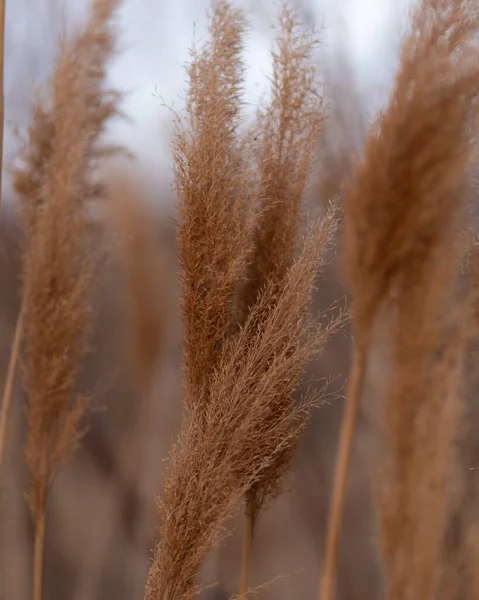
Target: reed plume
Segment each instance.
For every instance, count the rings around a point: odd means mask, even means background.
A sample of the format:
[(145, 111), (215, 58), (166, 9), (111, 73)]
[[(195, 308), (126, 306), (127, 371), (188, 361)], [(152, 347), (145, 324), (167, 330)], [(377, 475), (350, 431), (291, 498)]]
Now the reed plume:
[[(259, 145), (256, 154), (258, 177), (259, 215), (253, 238), (253, 248), (250, 255), (246, 281), (239, 295), (240, 319), (244, 320), (265, 286), (269, 284), (281, 291), (285, 277), (296, 256), (302, 222), (305, 193), (310, 179), (313, 154), (326, 114), (325, 102), (319, 91), (313, 53), (318, 41), (317, 35), (301, 33), (296, 11), (284, 4), (279, 15), (279, 30), (272, 52), (273, 71), (271, 81), (271, 102), (259, 113), (255, 132)], [(246, 495), (246, 523), (240, 593), (246, 593), (252, 541), (256, 522), (263, 505), (279, 493), (282, 479), (289, 469), (301, 432), (295, 424), (297, 434), (275, 459)], [(277, 398), (278, 407), (294, 404), (295, 400), (286, 394)], [(303, 425), (308, 421), (308, 415), (305, 411)]]
[[(403, 44), (399, 70), (388, 107), (379, 117), (369, 133), (362, 158), (358, 165), (348, 194), (344, 256), (347, 277), (354, 302), (354, 327), (358, 351), (353, 373), (360, 371), (359, 382), (363, 379), (372, 327), (380, 308), (389, 302), (392, 373), (384, 408), (385, 442), (389, 460), (380, 504), (382, 545), (388, 581), (388, 598), (432, 598), (436, 590), (439, 556), (446, 512), (445, 491), (445, 472), (458, 415), (458, 397), (432, 385), (442, 364), (432, 359), (443, 341), (444, 315), (451, 306), (457, 230), (464, 202), (465, 186), (471, 165), (479, 79), (477, 63), (477, 40), (478, 14), (473, 2), (466, 0), (423, 0), (414, 11), (410, 31)], [(350, 386), (346, 425), (343, 429), (336, 475), (336, 482), (321, 599), (327, 600), (331, 597), (335, 568), (346, 473), (361, 387), (353, 381)], [(452, 386), (460, 367), (461, 344), (450, 348), (455, 366), (447, 380)], [(437, 430), (441, 440), (433, 443), (424, 423)], [(441, 498), (438, 508), (432, 511), (430, 504), (437, 501), (437, 493)], [(428, 459), (433, 461), (428, 472)]]
[(186, 99), (186, 117), (179, 116), (176, 121), (176, 131), (173, 143), (175, 178), (180, 216), (179, 235), (182, 293), (182, 310), (185, 326), (184, 369), (188, 388), (196, 393), (188, 394), (187, 401), (207, 408), (209, 380), (218, 362), (222, 346), (232, 331), (232, 317), (234, 310), (234, 297), (238, 281), (243, 275), (249, 250), (249, 242), (252, 219), (247, 213), (253, 213), (244, 200), (248, 195), (250, 168), (245, 156), (247, 148), (238, 131), (241, 120), (243, 73), (244, 69), (241, 58), (246, 23), (243, 15), (224, 1), (214, 2), (210, 25), (210, 41), (199, 51), (193, 50), (190, 64), (187, 69), (189, 87)]
[[(242, 496), (251, 488), (282, 450), (290, 445), (303, 427), (305, 415), (309, 415), (314, 399), (306, 397), (296, 403), (278, 404), (278, 397), (291, 396), (298, 384), (298, 375), (329, 336), (329, 329), (313, 324), (305, 326), (305, 312), (310, 300), (317, 271), (324, 251), (335, 229), (335, 213), (330, 213), (307, 239), (302, 252), (285, 276), (285, 284), (278, 294), (271, 283), (265, 287), (237, 335), (228, 339), (224, 344), (218, 366), (211, 378), (208, 407), (197, 406), (186, 397), (186, 406), (193, 406), (186, 414), (178, 443), (171, 455), (172, 462), (160, 504), (161, 534), (148, 580), (145, 598), (149, 600), (191, 598), (198, 592), (195, 579), (208, 553), (225, 535), (225, 520), (231, 515)], [(196, 391), (186, 388), (187, 396)]]
[[(225, 521), (235, 509), (238, 502), (296, 442), (314, 404), (313, 397), (291, 402), (306, 365), (342, 320), (342, 315), (322, 326), (308, 321), (308, 309), (317, 273), (337, 226), (337, 212), (332, 208), (306, 241), (298, 259), (296, 252), (301, 197), (304, 190), (316, 124), (323, 116), (313, 111), (312, 72), (305, 66), (297, 75), (303, 89), (282, 90), (283, 81), (277, 80), (271, 112), (263, 117), (262, 131), (275, 137), (264, 141), (263, 192), (258, 195), (249, 136), (240, 134), (242, 73), (241, 53), (245, 24), (243, 15), (225, 1), (214, 2), (210, 26), (210, 40), (201, 51), (194, 51), (188, 71), (189, 83), (185, 117), (178, 117), (174, 143), (175, 175), (180, 212), (179, 238), (182, 273), (182, 305), (185, 330), (184, 360), (186, 413), (178, 443), (171, 452), (171, 464), (160, 505), (160, 538), (146, 588), (146, 600), (192, 598), (200, 590), (194, 582), (207, 555), (225, 535)], [(285, 10), (283, 52), (289, 52), (288, 63), (280, 67), (291, 76), (291, 64), (302, 66), (301, 51), (309, 57), (310, 41), (293, 35), (293, 15)], [(267, 260), (261, 288), (250, 288), (249, 302), (240, 303), (246, 296), (245, 280), (256, 286), (255, 278), (248, 279), (248, 266), (266, 239), (274, 241), (276, 256)], [(283, 204), (277, 225), (268, 205), (275, 201)], [(296, 125), (292, 120), (292, 106), (297, 104), (306, 112)], [(282, 181), (273, 189), (274, 174), (287, 167), (290, 179), (281, 173)], [(270, 270), (276, 257), (284, 262), (277, 277)], [(279, 230), (287, 215), (292, 217), (291, 231)], [(249, 307), (238, 325), (239, 305)], [(285, 145), (279, 162), (274, 152)], [(257, 207), (257, 196), (264, 196), (264, 202)], [(277, 58), (278, 75), (282, 53)], [(286, 197), (294, 206), (286, 206)]]
[(322, 125), (326, 117), (326, 104), (318, 89), (317, 72), (314, 61), (314, 49), (318, 42), (317, 35), (302, 33), (296, 12), (284, 3), (279, 18), (279, 30), (272, 52), (273, 71), (271, 81), (271, 101), (258, 115), (255, 133), (259, 142), (256, 157), (259, 180), (258, 190), (260, 212), (254, 236), (253, 247), (248, 266), (248, 279), (242, 291), (245, 315), (255, 302), (261, 290), (270, 278), (279, 286), (296, 255), (304, 206), (304, 198), (311, 175), (313, 154)]
[(24, 378), (28, 402), (27, 462), (31, 475), (29, 503), (36, 527), (34, 570), (34, 599), (40, 600), (42, 592), (43, 548), (47, 497), (55, 475), (68, 458), (84, 433), (84, 417), (89, 405), (89, 398), (78, 391), (77, 377), (88, 348), (87, 335), (92, 320), (88, 294), (95, 263), (94, 253), (86, 249), (92, 201), (98, 196), (99, 189), (95, 166), (99, 157), (109, 152), (98, 141), (108, 119), (116, 113), (118, 96), (105, 88), (105, 68), (114, 51), (113, 16), (119, 4), (119, 0), (95, 0), (88, 20), (83, 28), (71, 38), (62, 40), (59, 57), (49, 87), (49, 102), (45, 105), (40, 99), (35, 102), (27, 142), (20, 156), (22, 163), (13, 173), (13, 182), (21, 203), (21, 212), (27, 239), (23, 272), (23, 299), (25, 363)]

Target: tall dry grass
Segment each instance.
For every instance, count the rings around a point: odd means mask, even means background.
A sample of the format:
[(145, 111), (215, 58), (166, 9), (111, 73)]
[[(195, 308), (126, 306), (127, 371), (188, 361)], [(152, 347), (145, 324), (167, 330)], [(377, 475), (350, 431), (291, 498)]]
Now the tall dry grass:
[[(348, 402), (338, 460), (325, 567), (320, 597), (327, 600), (332, 596), (347, 468), (373, 328), (380, 310), (385, 306), (389, 312), (391, 374), (383, 409), (385, 463), (378, 486), (381, 545), (385, 566), (388, 598), (435, 598), (440, 581), (444, 532), (448, 511), (448, 480), (461, 411), (460, 381), (464, 348), (460, 313), (461, 307), (454, 295), (454, 281), (459, 266), (456, 243), (474, 151), (478, 85), (477, 52), (478, 10), (471, 1), (423, 0), (416, 8), (401, 54), (399, 70), (388, 107), (378, 118), (370, 132), (348, 193), (345, 241), (345, 266), (354, 304), (354, 330), (357, 350), (349, 385)], [(445, 340), (445, 332), (451, 327), (458, 332), (452, 341)]]
[[(383, 339), (386, 387), (379, 404), (378, 452), (372, 478), (378, 531), (377, 542), (386, 596), (392, 600), (450, 600), (477, 595), (477, 521), (474, 486), (462, 480), (458, 438), (464, 434), (465, 392), (470, 345), (477, 337), (477, 272), (471, 272), (463, 295), (463, 223), (475, 153), (479, 80), (477, 55), (479, 12), (472, 0), (422, 0), (416, 7), (401, 52), (399, 69), (388, 105), (371, 126), (349, 182), (343, 185), (352, 157), (326, 162), (314, 153), (327, 116), (326, 101), (318, 86), (314, 35), (302, 34), (295, 10), (283, 5), (272, 58), (271, 101), (260, 109), (252, 134), (243, 121), (245, 15), (227, 0), (212, 3), (208, 40), (190, 55), (185, 111), (176, 116), (173, 140), (174, 180), (178, 203), (178, 238), (184, 342), (183, 351), (184, 417), (159, 499), (159, 534), (144, 596), (148, 600), (191, 599), (209, 584), (198, 580), (208, 556), (231, 532), (231, 518), (245, 504), (246, 528), (241, 569), (240, 598), (249, 593), (249, 566), (257, 522), (268, 501), (276, 497), (319, 396), (299, 393), (306, 367), (344, 321), (344, 316), (313, 318), (310, 306), (317, 280), (335, 240), (340, 216), (332, 205), (319, 220), (309, 224), (305, 198), (313, 175), (332, 167), (322, 190), (338, 189), (345, 195), (344, 270), (354, 307), (352, 326), (355, 345), (335, 473), (322, 576), (318, 593), (323, 600), (334, 596), (344, 500), (356, 425), (370, 365), (370, 351)], [(17, 357), (23, 356), (28, 419), (27, 460), (31, 481), (28, 497), (35, 524), (34, 599), (41, 600), (46, 506), (54, 478), (83, 436), (92, 394), (83, 394), (79, 375), (88, 354), (92, 318), (91, 293), (97, 256), (90, 237), (93, 204), (106, 193), (97, 166), (113, 150), (102, 144), (101, 133), (118, 108), (119, 95), (106, 89), (106, 64), (116, 49), (113, 18), (120, 0), (94, 0), (88, 22), (64, 42), (46, 96), (35, 100), (28, 138), (13, 176), (26, 235), (22, 304), (7, 384), (9, 399)], [(105, 215), (115, 232), (126, 293), (124, 309), (129, 362), (142, 408), (134, 433), (147, 426), (149, 402), (164, 406), (155, 384), (165, 328), (160, 290), (162, 271), (154, 222), (144, 203), (141, 189), (114, 172)], [(156, 480), (158, 459), (146, 443), (133, 444), (128, 436), (114, 448), (138, 481)], [(103, 529), (90, 545), (89, 567), (108, 560), (122, 516), (108, 500), (103, 508)], [(98, 568), (93, 582), (82, 582), (79, 595), (100, 585)], [(0, 459), (8, 426), (0, 418)], [(112, 498), (117, 481), (111, 475), (108, 489)], [(457, 497), (469, 499), (462, 513)]]
[[(185, 117), (179, 117), (174, 142), (175, 174), (180, 210), (179, 239), (183, 286), (182, 305), (185, 328), (185, 417), (178, 444), (172, 451), (171, 464), (160, 506), (161, 521), (160, 538), (146, 588), (146, 598), (190, 598), (200, 591), (195, 580), (207, 555), (225, 535), (225, 522), (243, 495), (247, 494), (249, 515), (254, 517), (266, 497), (274, 493), (315, 403), (314, 398), (292, 400), (305, 366), (343, 319), (342, 315), (324, 325), (308, 321), (308, 310), (317, 273), (336, 229), (337, 215), (332, 209), (306, 239), (298, 259), (295, 250), (300, 227), (301, 206), (314, 143), (324, 116), (321, 98), (315, 95), (314, 70), (310, 61), (314, 40), (297, 33), (294, 13), (285, 8), (275, 61), (272, 105), (260, 119), (261, 142), (259, 188), (256, 193), (250, 137), (240, 134), (243, 73), (241, 58), (245, 25), (244, 16), (226, 0), (213, 3), (209, 40), (201, 50), (194, 50), (188, 70), (189, 84)], [(246, 315), (238, 329), (238, 299)], [(295, 121), (295, 109), (303, 117)]]
[(95, 171), (96, 160), (107, 151), (98, 141), (107, 121), (116, 113), (118, 96), (105, 88), (105, 68), (114, 51), (113, 17), (119, 4), (118, 0), (95, 0), (85, 26), (71, 37), (62, 39), (59, 55), (46, 98), (35, 102), (27, 140), (20, 157), (22, 164), (13, 173), (13, 184), (21, 202), (21, 213), (26, 235), (26, 246), (23, 270), (23, 298), (20, 319), (24, 320), (24, 376), (28, 413), (27, 462), (31, 477), (28, 498), (36, 529), (34, 558), (33, 597), (38, 600), (42, 597), (43, 552), (47, 498), (55, 476), (79, 442), (85, 430), (84, 416), (89, 407), (90, 396), (78, 390), (77, 379), (88, 349), (88, 336), (91, 320), (89, 290), (94, 272), (96, 257), (86, 247), (92, 214), (92, 203), (100, 192)]
[[(255, 154), (258, 175), (257, 192), (259, 200), (259, 213), (254, 233), (247, 271), (247, 279), (240, 292), (241, 322), (245, 319), (264, 288), (270, 284), (280, 293), (287, 273), (295, 259), (304, 217), (305, 197), (311, 178), (311, 171), (314, 164), (314, 153), (326, 115), (326, 103), (320, 91), (314, 51), (319, 41), (315, 33), (304, 33), (295, 10), (284, 4), (279, 15), (278, 31), (272, 53), (271, 102), (259, 112), (255, 132), (258, 145)], [(283, 475), (289, 470), (301, 429), (297, 429), (297, 434), (283, 450), (276, 455), (272, 463), (246, 494), (246, 517), (240, 592), (244, 594), (247, 590), (249, 565), (256, 522), (265, 503), (279, 494)], [(295, 399), (286, 393), (277, 397), (277, 406), (294, 405)], [(305, 413), (304, 428), (309, 419)]]
[[(323, 343), (328, 332), (321, 328), (305, 329), (303, 311), (308, 304), (321, 255), (334, 227), (334, 217), (330, 214), (319, 230), (310, 235), (300, 256), (288, 274), (284, 291), (276, 298), (269, 285), (264, 291), (238, 335), (228, 342), (218, 368), (211, 380), (210, 406), (203, 413), (204, 425), (194, 409), (185, 415), (178, 447), (172, 451), (172, 464), (160, 505), (162, 521), (161, 536), (147, 586), (146, 598), (176, 598), (191, 597), (196, 591), (195, 578), (207, 554), (225, 535), (224, 522), (240, 499), (302, 427), (304, 414), (310, 411), (312, 400), (308, 398), (278, 410), (276, 399), (280, 391), (287, 390), (291, 393), (297, 384), (298, 373)], [(262, 312), (266, 316), (259, 327), (255, 321)]]

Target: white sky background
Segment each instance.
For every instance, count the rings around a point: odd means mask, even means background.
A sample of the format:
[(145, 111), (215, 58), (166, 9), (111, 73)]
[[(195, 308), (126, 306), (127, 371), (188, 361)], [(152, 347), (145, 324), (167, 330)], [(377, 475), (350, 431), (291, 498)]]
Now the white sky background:
[[(125, 0), (120, 19), (122, 53), (111, 67), (111, 79), (114, 85), (129, 92), (124, 108), (132, 122), (119, 122), (112, 128), (112, 138), (126, 144), (138, 157), (139, 165), (158, 181), (168, 177), (169, 157), (168, 144), (170, 116), (158, 97), (162, 97), (167, 104), (181, 105), (181, 93), (185, 85), (184, 63), (188, 60), (188, 49), (194, 37), (199, 41), (204, 38), (209, 0)], [(323, 36), (325, 51), (334, 53), (339, 39), (349, 54), (360, 93), (364, 96), (369, 114), (373, 113), (380, 103), (394, 70), (399, 32), (404, 19), (406, 0), (302, 0), (303, 14), (319, 26), (324, 23)], [(24, 126), (28, 123), (29, 105), (33, 84), (45, 82), (55, 57), (56, 38), (62, 27), (62, 6), (66, 7), (66, 22), (76, 22), (85, 12), (86, 0), (7, 0), (6, 61), (5, 73), (7, 129), (9, 124)], [(260, 96), (267, 91), (267, 75), (270, 67), (271, 25), (275, 19), (279, 3), (274, 0), (234, 0), (243, 7), (252, 22), (246, 48), (247, 73), (246, 98), (252, 109)], [(14, 147), (11, 135), (6, 131), (6, 154), (8, 159)]]

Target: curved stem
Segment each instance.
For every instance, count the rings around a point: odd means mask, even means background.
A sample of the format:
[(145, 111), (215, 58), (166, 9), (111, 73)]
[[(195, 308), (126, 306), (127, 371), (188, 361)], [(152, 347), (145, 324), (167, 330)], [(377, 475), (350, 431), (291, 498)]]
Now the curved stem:
[(20, 351), (21, 343), (23, 332), (23, 310), (21, 307), (20, 313), (17, 319), (14, 336), (7, 372), (4, 391), (2, 401), (2, 405), (0, 411), (0, 472), (3, 462), (6, 439), (8, 418), (13, 395), (16, 368)]
[(332, 600), (337, 568), (343, 509), (346, 492), (347, 479), (355, 431), (364, 381), (368, 344), (361, 344), (356, 351), (350, 377), (344, 415), (342, 421), (340, 439), (335, 468), (333, 488), (328, 519), (328, 527), (323, 570), (318, 593), (318, 600)]
[(241, 573), (240, 596), (243, 596), (247, 593), (248, 589), (249, 569), (251, 560), (252, 548), (254, 533), (254, 520), (249, 511), (245, 511), (245, 534), (243, 542), (242, 562), (241, 567)]

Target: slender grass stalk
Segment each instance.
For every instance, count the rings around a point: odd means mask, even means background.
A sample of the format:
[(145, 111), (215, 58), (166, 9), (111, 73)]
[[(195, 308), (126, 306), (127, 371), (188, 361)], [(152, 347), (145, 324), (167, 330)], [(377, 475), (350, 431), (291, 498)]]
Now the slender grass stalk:
[(120, 0), (93, 0), (87, 24), (73, 36), (62, 39), (56, 64), (47, 89), (49, 100), (41, 97), (35, 99), (26, 143), (19, 153), (19, 166), (13, 170), (13, 186), (18, 195), (27, 242), (23, 260), (24, 378), (24, 386), (27, 396), (27, 424), (26, 457), (30, 475), (28, 499), (35, 526), (35, 542), (33, 568), (33, 600), (41, 600), (46, 508), (48, 497), (56, 475), (77, 447), (85, 431), (84, 419), (90, 407), (91, 394), (82, 392), (78, 386), (78, 377), (89, 350), (89, 338), (92, 322), (92, 310), (89, 293), (98, 258), (97, 249), (90, 246), (91, 206), (104, 195), (97, 174), (98, 162), (113, 151), (100, 140), (107, 121), (118, 113), (119, 94), (106, 86), (106, 65), (115, 52), (114, 19)]
[(0, 473), (2, 468), (6, 442), (8, 418), (10, 413), (16, 371), (20, 350), (23, 333), (23, 304), (17, 319), (11, 351), (8, 366), (0, 413)]
[(318, 598), (322, 600), (332, 600), (337, 568), (343, 509), (346, 492), (347, 480), (353, 444), (363, 387), (368, 354), (369, 342), (359, 344), (355, 354), (354, 361), (352, 365), (344, 415), (342, 422), (340, 438), (335, 468), (332, 497), (328, 522), (328, 528), (324, 561), (324, 565), (320, 582)]
[[(7, 424), (12, 393), (18, 353), (18, 348), (15, 352), (15, 346), (20, 346), (21, 330), (21, 324), (17, 322), (12, 350), (8, 367), (7, 376), (0, 415), (0, 472), (2, 463), (5, 443)], [(4, 49), (5, 27), (5, 0), (0, 0), (0, 214), (2, 203), (3, 157), (4, 117)]]
[(0, 211), (2, 204), (3, 158), (4, 119), (4, 64), (5, 42), (5, 22), (6, 0), (0, 0)]
[(37, 516), (36, 522), (34, 552), (33, 583), (33, 600), (42, 600), (43, 575), (43, 561), (44, 549), (45, 527), (45, 512), (43, 511)]
[[(399, 68), (389, 105), (380, 113), (369, 134), (348, 189), (344, 244), (344, 265), (354, 307), (354, 326), (359, 344), (369, 337), (382, 307), (390, 303), (391, 376), (384, 400), (384, 444), (378, 505), (382, 554), (385, 570), (386, 596), (391, 600), (436, 598), (443, 558), (443, 541), (448, 509), (446, 466), (451, 459), (451, 448), (459, 417), (450, 414), (445, 391), (437, 388), (438, 353), (444, 338), (445, 317), (451, 310), (456, 235), (463, 217), (464, 187), (475, 158), (478, 84), (477, 41), (479, 14), (470, 0), (422, 0), (415, 8), (409, 33), (403, 42)], [(333, 594), (346, 475), (364, 368), (358, 355), (359, 372), (352, 371), (349, 407), (345, 416), (333, 494), (324, 575), (320, 586), (321, 600), (329, 600)]]
[(255, 521), (253, 516), (249, 511), (245, 511), (244, 516), (244, 537), (242, 551), (241, 573), (240, 592), (241, 597), (245, 596), (248, 590), (249, 571), (250, 569), (253, 542), (255, 525)]

